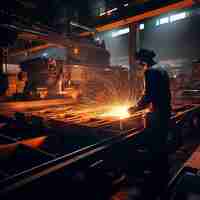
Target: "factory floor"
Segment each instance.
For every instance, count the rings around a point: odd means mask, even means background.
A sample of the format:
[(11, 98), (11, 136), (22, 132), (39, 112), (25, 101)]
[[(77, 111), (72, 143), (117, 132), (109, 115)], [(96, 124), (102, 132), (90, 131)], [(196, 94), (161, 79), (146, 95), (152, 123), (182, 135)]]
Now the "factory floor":
[[(187, 160), (188, 160), (192, 153), (193, 153), (200, 143), (200, 136), (195, 136), (187, 139), (179, 149), (173, 154), (169, 155), (170, 175), (170, 179), (174, 176)], [(131, 177), (126, 177), (126, 179), (124, 182), (119, 188), (113, 195), (110, 199), (111, 200), (150, 200), (145, 198), (141, 198), (141, 196), (143, 196), (140, 186), (143, 181), (144, 183), (144, 180), (137, 180), (133, 177), (129, 176)], [(152, 184), (156, 184), (154, 179), (153, 181), (152, 179)], [(155, 199), (156, 200), (160, 198)]]

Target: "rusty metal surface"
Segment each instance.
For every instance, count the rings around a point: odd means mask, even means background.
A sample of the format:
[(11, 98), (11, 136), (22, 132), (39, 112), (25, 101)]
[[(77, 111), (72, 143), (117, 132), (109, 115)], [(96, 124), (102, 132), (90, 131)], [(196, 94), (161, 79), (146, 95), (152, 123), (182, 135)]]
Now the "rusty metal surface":
[[(84, 165), (85, 167), (104, 159), (108, 156), (107, 161), (115, 157), (107, 152), (117, 153), (119, 149), (125, 151), (128, 144), (133, 149), (136, 136), (143, 131), (143, 119), (144, 111), (136, 113), (134, 115), (123, 118), (119, 116), (109, 116), (109, 106), (85, 104), (60, 104), (55, 102), (51, 104), (47, 101), (38, 102), (34, 101), (37, 106), (31, 106), (31, 102), (18, 104), (17, 102), (12, 104), (12, 108), (9, 108), (13, 115), (16, 108), (25, 114), (26, 123), (29, 123), (32, 117), (38, 117), (42, 119), (45, 125), (48, 125), (56, 133), (50, 134), (46, 133), (29, 135), (29, 131), (25, 132), (28, 136), (27, 138), (17, 140), (13, 145), (12, 143), (2, 149), (0, 157), (4, 167), (1, 168), (3, 177), (1, 179), (4, 186), (5, 180), (7, 180), (7, 185), (13, 184), (14, 189), (16, 187), (15, 183), (19, 184), (17, 187), (25, 184), (55, 171), (60, 170), (64, 167), (69, 168), (67, 167), (74, 163), (85, 159)], [(200, 107), (187, 106), (180, 108), (176, 108), (173, 117), (178, 119), (178, 121), (186, 119), (191, 114), (199, 111)], [(24, 166), (11, 164), (21, 159), (22, 159), (25, 164)], [(12, 131), (19, 131), (18, 135), (22, 134), (21, 130), (14, 127), (11, 130), (10, 136), (12, 137)], [(6, 154), (9, 162), (3, 162)], [(0, 112), (0, 114), (5, 114), (6, 108)], [(33, 160), (30, 163), (31, 167), (28, 166), (29, 160)], [(91, 155), (94, 160), (88, 159)], [(16, 160), (13, 160), (13, 155)], [(124, 158), (119, 156), (122, 160)]]
[(1, 103), (0, 109), (0, 113), (4, 115), (12, 115), (16, 112), (24, 112), (28, 110), (32, 110), (36, 109), (37, 110), (41, 108), (43, 108), (43, 109), (48, 107), (49, 108), (54, 107), (52, 106), (66, 105), (76, 103), (71, 99), (51, 99), (49, 100), (40, 100), (30, 101), (10, 102), (1, 102), (0, 105)]
[[(86, 103), (76, 103), (72, 100), (61, 99), (57, 99), (53, 100), (45, 100), (35, 101), (19, 102), (1, 103), (0, 114), (12, 116), (16, 112), (20, 112), (24, 113), (26, 117), (37, 116), (42, 118), (46, 121), (53, 121), (62, 122), (65, 124), (72, 124), (81, 125), (87, 127), (96, 128), (101, 127), (99, 128), (111, 126), (120, 129), (120, 123), (122, 124), (121, 129), (123, 129), (127, 126), (133, 126), (133, 118), (134, 120), (143, 114), (142, 112), (137, 113), (125, 119), (121, 118), (120, 113), (114, 113), (112, 117), (112, 110), (117, 109), (124, 106), (118, 105), (120, 106), (110, 105), (102, 105)], [(122, 111), (123, 116), (125, 111)]]
[[(52, 100), (29, 101), (25, 102), (17, 102), (3, 103), (1, 104), (0, 113), (2, 115), (13, 116), (15, 112), (20, 112), (24, 114), (27, 120), (33, 116), (38, 117), (43, 119), (45, 123), (56, 124), (62, 124), (63, 126), (74, 125), (91, 128), (98, 129), (109, 129), (117, 132), (129, 130), (135, 128), (144, 128), (143, 124), (144, 120), (144, 115), (146, 111), (141, 111), (134, 114), (130, 116), (122, 116), (126, 114), (124, 110), (117, 111), (120, 113), (114, 113), (115, 109), (126, 109), (130, 106), (118, 105), (102, 105), (86, 103), (76, 103), (72, 100), (60, 99), (56, 99)], [(174, 108), (174, 114), (172, 118), (181, 120), (189, 111), (198, 110), (198, 105), (184, 105)]]

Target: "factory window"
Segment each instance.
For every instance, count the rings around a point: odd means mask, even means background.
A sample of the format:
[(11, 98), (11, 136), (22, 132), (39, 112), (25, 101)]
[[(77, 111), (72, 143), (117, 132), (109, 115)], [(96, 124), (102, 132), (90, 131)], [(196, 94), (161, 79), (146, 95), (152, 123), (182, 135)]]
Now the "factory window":
[(183, 19), (187, 17), (187, 13), (186, 12), (182, 12), (182, 13), (175, 14), (170, 16), (171, 17), (164, 17), (156, 20), (156, 26), (160, 26), (159, 25), (170, 23), (168, 22), (172, 23), (179, 20)]
[(160, 24), (160, 20), (156, 20), (156, 26), (159, 26)]
[(169, 23), (169, 17), (164, 17), (162, 18), (161, 18), (157, 20), (156, 21), (156, 26), (158, 26), (164, 24)]
[(172, 22), (186, 18), (187, 14), (186, 16), (186, 12), (183, 12), (178, 14), (172, 15), (170, 17), (170, 22)]
[(129, 33), (129, 28), (123, 28), (125, 29), (121, 29), (117, 31), (112, 33), (112, 37), (114, 38), (115, 37)]
[(144, 30), (144, 24), (143, 23), (139, 25), (139, 29), (142, 30)]
[(169, 23), (169, 17), (163, 17), (165, 18), (161, 18), (160, 21), (160, 25), (163, 24)]

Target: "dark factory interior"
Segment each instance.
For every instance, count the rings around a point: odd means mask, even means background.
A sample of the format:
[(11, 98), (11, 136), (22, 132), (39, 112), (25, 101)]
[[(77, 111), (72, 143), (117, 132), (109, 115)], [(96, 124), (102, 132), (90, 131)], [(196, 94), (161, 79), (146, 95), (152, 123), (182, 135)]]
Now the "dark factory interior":
[(200, 200), (200, 53), (200, 0), (194, 0), (42, 0), (8, 0), (0, 5), (0, 199), (29, 199), (106, 200)]

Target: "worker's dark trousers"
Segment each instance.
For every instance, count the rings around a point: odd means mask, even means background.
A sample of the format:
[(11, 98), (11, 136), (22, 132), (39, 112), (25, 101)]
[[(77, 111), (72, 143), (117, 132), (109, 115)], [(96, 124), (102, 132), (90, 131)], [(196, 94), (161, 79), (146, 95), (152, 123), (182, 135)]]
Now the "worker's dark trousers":
[(155, 200), (156, 197), (160, 197), (164, 195), (164, 196), (166, 195), (165, 191), (169, 180), (169, 168), (167, 156), (168, 155), (160, 154), (154, 154), (152, 157), (151, 163), (149, 167), (150, 169), (150, 174), (145, 181), (145, 187), (143, 188), (144, 200)]
[(147, 145), (148, 150), (149, 148), (150, 156), (150, 160), (149, 164), (151, 173), (150, 174), (145, 183), (144, 194), (145, 192), (145, 199), (151, 200), (155, 199), (156, 196), (160, 196), (163, 195), (168, 183), (169, 179), (169, 166), (168, 161), (167, 144), (166, 146), (168, 131), (169, 117), (165, 115), (166, 116), (161, 116), (156, 113), (155, 118), (153, 120), (153, 124), (150, 124), (150, 127), (147, 127), (147, 134), (149, 134)]

